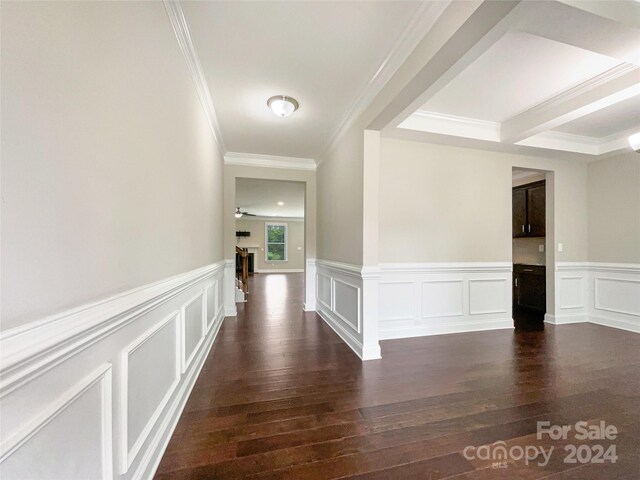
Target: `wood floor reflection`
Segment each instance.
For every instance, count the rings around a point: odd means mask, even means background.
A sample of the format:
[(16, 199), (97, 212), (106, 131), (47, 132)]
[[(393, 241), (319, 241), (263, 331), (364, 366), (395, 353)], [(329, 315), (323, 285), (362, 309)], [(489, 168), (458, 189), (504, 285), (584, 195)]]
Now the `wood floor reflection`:
[[(326, 479), (347, 478), (370, 479), (518, 479), (599, 479), (640, 479), (640, 335), (590, 324), (548, 326), (542, 331), (518, 332), (507, 330), (426, 337), (382, 342), (383, 359), (363, 363), (317, 315), (303, 312), (303, 274), (257, 274), (250, 281), (250, 300), (239, 307), (237, 318), (226, 318), (158, 469), (155, 479)], [(615, 464), (564, 463), (566, 441), (536, 440), (537, 421), (561, 425), (574, 424), (581, 420), (615, 425), (620, 433), (615, 441), (591, 443), (616, 444), (618, 460)], [(477, 458), (464, 458), (465, 447), (504, 441), (507, 448), (532, 445), (556, 449), (546, 466), (511, 459), (503, 464)]]

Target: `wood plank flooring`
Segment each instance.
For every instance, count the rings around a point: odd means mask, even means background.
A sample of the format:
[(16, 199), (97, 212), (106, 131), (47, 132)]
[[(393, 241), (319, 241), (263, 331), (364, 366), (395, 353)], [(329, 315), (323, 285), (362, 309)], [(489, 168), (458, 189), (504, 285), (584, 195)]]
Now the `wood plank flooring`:
[[(640, 474), (640, 335), (590, 324), (569, 325), (530, 332), (506, 330), (425, 337), (382, 342), (383, 359), (363, 363), (316, 314), (302, 312), (303, 274), (259, 274), (252, 277), (250, 302), (240, 306), (237, 318), (226, 318), (156, 473), (156, 480), (193, 479), (429, 479), (481, 480), (508, 479), (598, 480), (609, 479), (639, 480)], [(567, 440), (536, 439), (537, 421), (560, 425), (573, 425), (580, 420), (595, 424), (602, 420), (617, 427), (619, 433), (615, 441), (576, 441), (571, 432)], [(470, 456), (466, 447), (488, 445), (501, 440), (510, 452), (529, 446), (555, 449), (546, 465), (511, 458), (505, 464)], [(616, 446), (616, 464), (564, 463), (566, 444)]]

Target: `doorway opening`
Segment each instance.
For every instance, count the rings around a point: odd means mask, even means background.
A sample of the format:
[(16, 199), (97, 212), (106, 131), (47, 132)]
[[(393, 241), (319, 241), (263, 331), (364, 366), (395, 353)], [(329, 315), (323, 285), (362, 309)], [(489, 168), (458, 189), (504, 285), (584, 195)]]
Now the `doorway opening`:
[(547, 308), (547, 265), (546, 256), (548, 227), (547, 202), (547, 187), (546, 172), (539, 170), (513, 168), (512, 173), (512, 261), (513, 265), (512, 306), (512, 315), (515, 329), (521, 331), (543, 330)]
[[(269, 297), (277, 297), (279, 291), (286, 292), (288, 288), (279, 288), (291, 283), (299, 283), (304, 287), (305, 255), (305, 182), (246, 178), (236, 178), (235, 199), (236, 273), (236, 302), (250, 302), (254, 293), (253, 286), (261, 286), (269, 290)], [(258, 282), (253, 280), (255, 276), (265, 277)]]

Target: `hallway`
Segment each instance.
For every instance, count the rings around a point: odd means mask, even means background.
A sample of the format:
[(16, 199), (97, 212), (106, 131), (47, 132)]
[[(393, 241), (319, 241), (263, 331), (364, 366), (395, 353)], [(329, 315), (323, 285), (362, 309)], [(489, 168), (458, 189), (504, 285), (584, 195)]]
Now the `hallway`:
[[(640, 403), (640, 340), (627, 332), (586, 324), (516, 334), (511, 330), (435, 336), (382, 342), (384, 359), (362, 363), (315, 313), (302, 313), (303, 274), (258, 275), (251, 278), (249, 303), (239, 305), (237, 318), (226, 318), (157, 471), (155, 479), (311, 478), (460, 479), (542, 478), (565, 479), (637, 479), (640, 468), (640, 423), (637, 413)], [(616, 441), (618, 459), (616, 465), (585, 465), (564, 463), (564, 442), (536, 441), (536, 421), (546, 421), (561, 425), (602, 419), (621, 431)], [(489, 444), (501, 440), (509, 446), (526, 445), (555, 446), (556, 452), (545, 467), (518, 461), (497, 470), (491, 460), (464, 459), (465, 446)]]

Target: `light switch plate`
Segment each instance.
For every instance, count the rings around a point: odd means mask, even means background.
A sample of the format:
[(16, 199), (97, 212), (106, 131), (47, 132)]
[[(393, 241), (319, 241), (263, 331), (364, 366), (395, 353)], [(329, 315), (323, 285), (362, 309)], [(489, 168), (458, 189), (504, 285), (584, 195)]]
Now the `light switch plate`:
[(544, 252), (544, 245), (542, 244), (540, 246), (539, 244), (538, 250), (539, 248), (539, 252)]
[(563, 245), (562, 243), (558, 243), (558, 252), (563, 252)]

